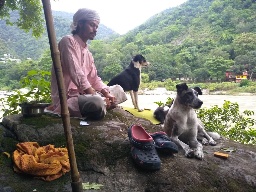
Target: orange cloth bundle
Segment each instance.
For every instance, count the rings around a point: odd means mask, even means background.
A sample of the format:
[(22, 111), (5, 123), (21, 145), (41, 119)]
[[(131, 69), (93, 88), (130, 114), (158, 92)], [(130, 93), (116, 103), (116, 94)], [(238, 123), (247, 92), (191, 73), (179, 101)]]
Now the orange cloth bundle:
[(13, 152), (14, 170), (16, 172), (29, 174), (46, 181), (51, 181), (56, 179), (60, 177), (66, 173), (70, 171), (70, 165), (68, 156), (68, 152), (67, 148), (55, 148), (54, 145), (50, 145), (40, 147), (37, 142), (24, 142), (17, 144), (17, 149)]

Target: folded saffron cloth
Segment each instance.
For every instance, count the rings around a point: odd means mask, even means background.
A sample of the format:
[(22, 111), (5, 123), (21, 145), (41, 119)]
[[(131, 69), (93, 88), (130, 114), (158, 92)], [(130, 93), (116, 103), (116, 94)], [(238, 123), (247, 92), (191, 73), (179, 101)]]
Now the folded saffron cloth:
[(40, 147), (37, 142), (23, 142), (17, 144), (17, 149), (13, 153), (13, 157), (14, 165), (13, 167), (15, 172), (28, 174), (40, 179), (47, 181), (51, 181), (56, 179), (60, 177), (66, 173), (70, 171), (70, 165), (69, 161), (67, 148), (56, 148), (51, 144), (44, 146)]

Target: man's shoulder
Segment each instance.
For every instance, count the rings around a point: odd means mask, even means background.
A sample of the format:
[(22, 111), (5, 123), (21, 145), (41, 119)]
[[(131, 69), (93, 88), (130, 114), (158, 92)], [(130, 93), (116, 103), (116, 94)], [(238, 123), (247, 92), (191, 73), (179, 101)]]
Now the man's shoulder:
[(74, 36), (72, 35), (65, 35), (67, 36), (63, 36), (60, 41), (64, 41), (70, 39), (74, 39)]
[(67, 36), (63, 36), (59, 42), (59, 44), (58, 42), (59, 46), (64, 46), (70, 44), (71, 42), (75, 42), (74, 36), (72, 35), (65, 35)]

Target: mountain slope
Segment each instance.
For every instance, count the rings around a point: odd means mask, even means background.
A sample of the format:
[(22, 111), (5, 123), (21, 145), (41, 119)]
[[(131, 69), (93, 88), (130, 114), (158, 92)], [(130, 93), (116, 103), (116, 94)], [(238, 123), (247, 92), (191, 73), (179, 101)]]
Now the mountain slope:
[[(112, 46), (117, 47), (120, 52), (126, 54), (121, 56), (121, 65), (124, 67), (131, 56), (138, 52), (144, 54), (149, 61), (154, 64), (144, 71), (149, 75), (149, 80), (161, 80), (169, 78), (175, 79), (181, 77), (188, 79), (196, 79), (205, 80), (210, 78), (219, 79), (224, 79), (225, 70), (229, 69), (239, 75), (244, 71), (249, 71), (250, 74), (255, 74), (256, 70), (256, 61), (255, 57), (256, 53), (256, 0), (190, 0), (177, 7), (168, 9), (152, 17), (142, 25), (124, 35), (113, 40)], [(96, 52), (92, 52), (98, 57)], [(105, 62), (98, 61), (100, 64)]]
[[(32, 37), (31, 33), (26, 33), (15, 26), (10, 26), (5, 24), (6, 21), (0, 20), (0, 47), (5, 47), (0, 49), (0, 57), (2, 57), (4, 53), (9, 53), (16, 58), (25, 59), (27, 58), (38, 59), (47, 48), (49, 48), (49, 43), (47, 34), (46, 29), (41, 37), (37, 39)], [(58, 42), (62, 36), (66, 35), (71, 33), (70, 29), (70, 25), (72, 21), (73, 14), (64, 12), (53, 11), (53, 15), (56, 37)], [(96, 39), (106, 39), (113, 35), (119, 35), (109, 28), (101, 24), (100, 23)], [(18, 17), (17, 13), (12, 13), (12, 17)]]
[[(107, 27), (100, 25), (98, 33), (96, 37), (105, 41), (90, 41), (90, 49), (93, 54), (98, 71), (103, 80), (109, 80), (115, 71), (117, 72), (120, 67), (114, 67), (120, 65), (122, 69), (127, 66), (132, 56), (139, 53), (143, 55), (153, 64), (143, 71), (149, 76), (149, 80), (162, 80), (170, 78), (174, 79), (181, 78), (199, 81), (205, 81), (210, 79), (221, 80), (225, 79), (225, 71), (230, 70), (240, 75), (244, 70), (251, 74), (256, 75), (256, 0), (190, 0), (177, 7), (168, 9), (149, 18), (145, 23), (130, 31), (127, 34), (120, 36)], [(30, 34), (26, 34), (15, 28), (6, 28), (0, 26), (0, 37), (5, 44), (20, 58), (30, 57), (37, 59), (48, 46), (48, 40), (46, 34), (37, 41), (30, 36)], [(63, 35), (70, 34), (69, 28), (72, 18), (72, 13), (54, 12), (54, 21), (58, 41)], [(5, 53), (1, 49), (0, 54)], [(0, 47), (4, 47), (1, 43)], [(11, 39), (9, 34), (12, 34)]]

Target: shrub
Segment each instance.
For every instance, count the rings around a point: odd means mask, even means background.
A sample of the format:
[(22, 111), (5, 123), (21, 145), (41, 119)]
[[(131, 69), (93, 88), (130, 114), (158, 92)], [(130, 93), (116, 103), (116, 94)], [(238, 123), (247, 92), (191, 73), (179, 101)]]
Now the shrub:
[(208, 109), (206, 108), (202, 108), (197, 111), (198, 116), (202, 121), (208, 131), (213, 131), (217, 132), (223, 136), (230, 139), (241, 143), (248, 144), (256, 144), (256, 128), (252, 126), (254, 126), (256, 122), (253, 118), (250, 118), (251, 115), (254, 115), (254, 111), (246, 110), (241, 114), (239, 112), (239, 105), (236, 103), (232, 103), (229, 101), (225, 101), (222, 108), (217, 106), (214, 106)]
[(240, 81), (239, 86), (239, 87), (243, 87), (248, 86), (250, 82), (249, 81), (248, 79), (244, 79)]
[(21, 86), (21, 87), (25, 89), (27, 91), (21, 90), (14, 90), (12, 94), (9, 96), (5, 98), (0, 98), (1, 105), (4, 107), (0, 110), (3, 111), (3, 116), (20, 113), (21, 111), (19, 104), (26, 102), (50, 102), (51, 100), (50, 85), (50, 75), (51, 73), (47, 71), (42, 71), (32, 70), (27, 73), (27, 76), (20, 80)]

